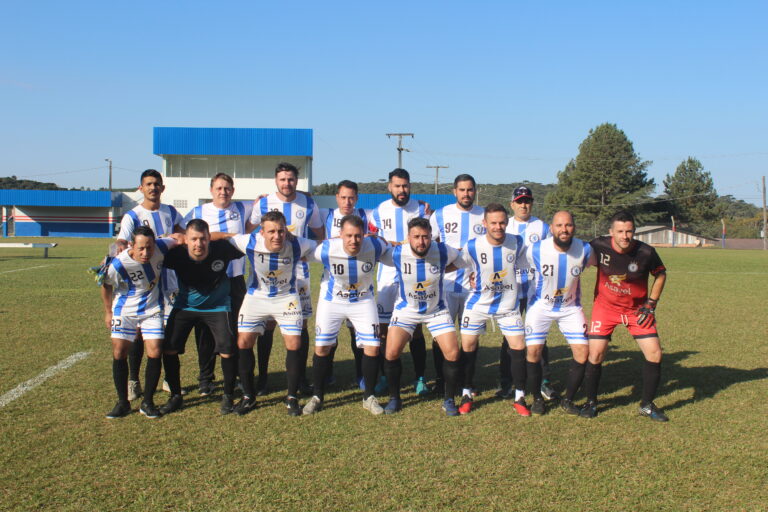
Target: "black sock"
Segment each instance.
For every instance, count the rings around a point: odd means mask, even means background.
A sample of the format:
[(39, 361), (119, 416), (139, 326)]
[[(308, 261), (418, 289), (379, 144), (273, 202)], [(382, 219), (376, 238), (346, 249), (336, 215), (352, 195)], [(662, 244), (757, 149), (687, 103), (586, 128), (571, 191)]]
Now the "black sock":
[(508, 348), (508, 353), (510, 361), (510, 368), (511, 380), (516, 390), (525, 390), (526, 380), (526, 358), (525, 349), (516, 349)]
[(250, 349), (238, 349), (238, 370), (241, 383), (243, 387), (243, 395), (251, 398), (255, 397), (254, 386), (254, 375), (255, 359), (253, 349), (249, 348)]
[(329, 376), (332, 376), (334, 373), (334, 366), (335, 354), (338, 347), (338, 340), (337, 338), (336, 343), (336, 344), (332, 346), (331, 351), (329, 356), (330, 358), (330, 363), (328, 373)]
[(287, 380), (287, 393), (289, 397), (297, 397), (299, 383), (301, 376), (301, 349), (296, 350), (286, 350), (286, 361), (285, 363)]
[(393, 360), (385, 360), (384, 365), (384, 371), (388, 381), (390, 396), (391, 397), (400, 399), (400, 383), (402, 371), (402, 363), (400, 358)]
[(356, 383), (359, 382), (360, 378), (363, 377), (363, 370), (362, 366), (363, 356), (364, 353), (363, 348), (357, 347), (356, 336), (354, 330), (350, 329), (351, 342), (350, 343), (351, 349), (354, 356), (355, 364)]
[(300, 377), (300, 383), (304, 383), (307, 382), (306, 373), (307, 362), (309, 353), (310, 344), (309, 337), (308, 328), (304, 327), (306, 328), (302, 328), (301, 335), (301, 343), (299, 351), (300, 363), (299, 373)]
[(273, 344), (274, 329), (272, 330), (266, 330), (262, 335), (258, 337), (257, 344), (258, 370), (258, 389), (266, 388), (270, 356)]
[(374, 394), (374, 390), (377, 380), (379, 364), (379, 360), (378, 356), (368, 356), (363, 353), (361, 363), (363, 376), (365, 385), (365, 389), (363, 394), (365, 399)]
[(477, 350), (470, 352), (462, 352), (463, 362), (463, 387), (470, 390), (473, 386), (473, 382), (475, 371), (477, 355)]
[(586, 363), (579, 363), (572, 359), (569, 370), (566, 393), (566, 399), (573, 401), (576, 394), (584, 379)]
[(644, 406), (653, 401), (656, 395), (661, 375), (661, 362), (655, 363), (644, 360), (642, 371), (643, 381), (642, 398), (641, 405)]
[(166, 380), (168, 382), (172, 395), (181, 394), (180, 375), (180, 362), (178, 354), (163, 354), (162, 359)]
[(589, 401), (597, 402), (598, 389), (602, 368), (602, 363), (594, 364), (588, 361), (585, 366), (584, 383), (585, 392)]
[(144, 402), (150, 403), (154, 403), (154, 399), (153, 399), (160, 377), (162, 365), (161, 357), (153, 358), (148, 356), (145, 371)]
[(322, 356), (315, 354), (313, 358), (314, 395), (323, 400), (324, 398), (324, 392), (325, 382), (332, 366), (332, 355)]
[(550, 379), (549, 356), (549, 349), (547, 344), (544, 345), (539, 363), (542, 373), (542, 380), (549, 381)]
[(128, 358), (127, 362), (129, 369), (130, 380), (137, 381), (139, 380), (140, 370), (142, 360), (144, 353), (144, 346), (142, 338), (138, 338), (132, 343), (129, 349)]
[(414, 370), (416, 378), (423, 377), (425, 376), (426, 362), (426, 344), (423, 332), (421, 326), (417, 326), (409, 343), (409, 347), (413, 361)]
[(444, 356), (438, 344), (433, 340), (432, 345), (432, 349), (433, 361), (437, 380), (444, 380), (443, 368)]
[(511, 362), (509, 354), (509, 346), (506, 338), (503, 338), (500, 349), (499, 362), (499, 375), (501, 384), (511, 384), (512, 380), (512, 377), (510, 369)]
[(458, 361), (452, 361), (444, 360), (443, 366), (444, 378), (444, 399), (454, 398), (456, 394), (456, 390), (461, 370), (461, 363)]
[(231, 356), (229, 357), (221, 357), (221, 366), (223, 377), (223, 390), (225, 394), (230, 395), (234, 394), (235, 382), (238, 370), (238, 358)]
[(527, 380), (528, 390), (533, 396), (534, 400), (542, 399), (541, 389), (542, 375), (541, 366), (539, 362), (532, 362), (526, 361)]
[(128, 372), (128, 361), (125, 359), (113, 359), (113, 363), (112, 367), (114, 384), (116, 389), (119, 401), (123, 402), (127, 402)]

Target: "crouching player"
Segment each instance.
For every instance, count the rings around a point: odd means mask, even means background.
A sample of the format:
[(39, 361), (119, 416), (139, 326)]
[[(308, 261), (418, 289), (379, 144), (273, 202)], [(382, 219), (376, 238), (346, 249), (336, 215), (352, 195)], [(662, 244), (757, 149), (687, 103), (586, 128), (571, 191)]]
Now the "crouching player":
[(385, 241), (377, 237), (365, 237), (365, 228), (362, 218), (350, 213), (341, 219), (340, 237), (322, 242), (308, 258), (323, 264), (324, 270), (321, 283), (316, 320), (315, 355), (313, 361), (314, 383), (314, 395), (303, 408), (303, 414), (311, 414), (321, 410), (324, 397), (324, 389), (331, 367), (331, 350), (335, 346), (342, 323), (348, 319), (354, 328), (357, 346), (363, 348), (362, 371), (365, 385), (363, 407), (374, 415), (384, 413), (374, 394), (378, 370), (379, 336), (378, 313), (374, 296), (373, 279), (375, 266), (389, 247)]
[(119, 401), (106, 417), (110, 419), (122, 417), (130, 413), (131, 409), (128, 399), (128, 353), (140, 330), (143, 336), (147, 357), (144, 397), (139, 411), (149, 418), (156, 418), (162, 415), (152, 400), (161, 373), (161, 348), (164, 337), (163, 318), (159, 284), (164, 255), (178, 243), (173, 239), (156, 239), (153, 230), (146, 226), (139, 226), (132, 232), (132, 245), (110, 261), (102, 287), (101, 296), (105, 311), (105, 322), (110, 329), (113, 353), (113, 378)]
[(458, 250), (440, 242), (432, 242), (429, 219), (413, 218), (408, 222), (407, 243), (396, 247), (382, 255), (381, 263), (395, 268), (399, 297), (393, 310), (386, 338), (385, 369), (391, 397), (383, 412), (391, 415), (401, 410), (400, 384), (402, 371), (401, 354), (418, 324), (424, 323), (442, 351), (445, 359), (443, 365), (445, 384), (443, 409), (448, 416), (458, 416), (459, 412), (454, 401), (460, 369), (459, 362), (459, 348), (454, 324), (444, 299), (444, 273), (465, 266)]
[(544, 414), (546, 410), (541, 388), (542, 380), (541, 358), (551, 323), (555, 321), (572, 350), (573, 358), (569, 372), (566, 395), (560, 405), (568, 414), (579, 414), (579, 410), (573, 405), (573, 399), (582, 381), (589, 350), (586, 334), (587, 326), (581, 303), (580, 275), (590, 263), (591, 247), (587, 242), (574, 238), (575, 226), (572, 214), (566, 211), (558, 211), (553, 217), (550, 227), (553, 236), (536, 242), (527, 248), (526, 257), (529, 267), (534, 269), (534, 291), (526, 315), (525, 323), (526, 331), (528, 387), (534, 398), (530, 413), (537, 415)]

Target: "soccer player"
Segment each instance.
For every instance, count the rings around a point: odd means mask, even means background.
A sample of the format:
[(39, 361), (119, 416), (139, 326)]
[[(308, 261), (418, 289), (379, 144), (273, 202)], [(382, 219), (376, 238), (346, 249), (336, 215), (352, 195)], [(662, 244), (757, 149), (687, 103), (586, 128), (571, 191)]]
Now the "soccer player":
[(132, 231), (130, 247), (112, 259), (108, 266), (101, 290), (101, 296), (105, 311), (105, 322), (110, 330), (113, 353), (113, 379), (119, 400), (106, 417), (112, 419), (126, 416), (131, 410), (128, 394), (128, 354), (131, 344), (143, 342), (138, 340), (139, 329), (143, 334), (143, 341), (146, 346), (147, 360), (145, 371), (145, 394), (139, 411), (149, 418), (158, 418), (161, 414), (152, 399), (159, 380), (161, 369), (161, 347), (164, 337), (162, 305), (158, 283), (160, 279), (164, 254), (177, 245), (177, 241), (169, 238), (156, 240), (153, 230), (147, 226), (138, 226)]
[[(629, 212), (622, 211), (614, 215), (611, 220), (610, 235), (597, 238), (591, 242), (598, 268), (595, 289), (595, 298), (588, 335), (589, 339), (589, 357), (585, 370), (584, 385), (588, 400), (581, 410), (581, 417), (591, 418), (597, 416), (597, 393), (603, 362), (612, 333), (617, 325), (624, 324), (635, 339), (645, 358), (642, 369), (643, 379), (642, 396), (639, 413), (656, 421), (666, 422), (668, 418), (653, 402), (660, 381), (662, 352), (655, 321), (655, 309), (666, 282), (666, 269), (654, 248), (633, 238), (635, 230), (635, 219)], [(654, 278), (649, 293), (648, 288), (649, 274)]]
[[(549, 227), (546, 223), (536, 217), (532, 216), (533, 197), (532, 192), (528, 187), (520, 186), (513, 191), (513, 197), (510, 203), (513, 215), (507, 227), (507, 232), (521, 236), (524, 245), (527, 246), (550, 236)], [(532, 291), (530, 282), (533, 278), (534, 268), (525, 269), (522, 265), (518, 270), (517, 280), (521, 296), (520, 305), (521, 314), (525, 313)], [(497, 396), (504, 397), (511, 396), (510, 376), (508, 375), (509, 363), (506, 339), (503, 339), (500, 354), (500, 376), (501, 386)], [(558, 398), (558, 394), (551, 385), (549, 378), (548, 351), (546, 344), (541, 360), (543, 378), (542, 385), (542, 395), (548, 400), (554, 400)]]
[(393, 267), (396, 272), (396, 281), (399, 293), (398, 301), (393, 310), (387, 335), (385, 351), (385, 368), (391, 397), (384, 411), (387, 415), (401, 411), (400, 383), (402, 370), (400, 355), (418, 325), (424, 322), (441, 349), (445, 358), (443, 370), (445, 382), (443, 409), (448, 416), (458, 416), (459, 412), (454, 401), (460, 368), (459, 361), (459, 348), (454, 324), (443, 298), (444, 284), (444, 273), (464, 266), (459, 251), (441, 242), (432, 242), (430, 223), (426, 218), (412, 218), (407, 225), (407, 244), (399, 245), (381, 256), (382, 263)]
[(181, 392), (179, 354), (184, 353), (187, 340), (193, 328), (205, 327), (204, 331), (214, 344), (213, 348), (221, 357), (221, 365), (224, 381), (224, 392), (220, 410), (221, 414), (230, 414), (233, 409), (233, 396), (237, 369), (235, 332), (232, 328), (231, 295), (231, 279), (228, 275), (229, 263), (239, 261), (245, 254), (225, 240), (212, 241), (208, 223), (200, 219), (190, 219), (186, 225), (185, 245), (170, 249), (164, 260), (164, 265), (176, 271), (179, 285), (179, 290), (167, 323), (163, 348), (163, 364), (171, 392), (171, 398), (160, 410), (163, 415), (181, 409), (183, 402)]
[(461, 328), (463, 355), (463, 376), (464, 382), (459, 413), (464, 414), (471, 412), (473, 404), (472, 385), (474, 374), (479, 336), (485, 332), (487, 319), (495, 319), (508, 344), (510, 353), (511, 374), (515, 388), (513, 406), (517, 413), (523, 416), (531, 416), (525, 400), (525, 348), (523, 324), (519, 309), (519, 294), (515, 271), (524, 249), (520, 236), (507, 233), (508, 213), (502, 204), (492, 203), (486, 206), (483, 219), (485, 235), (469, 241), (460, 255), (468, 267), (467, 272), (474, 272), (474, 286), (467, 298), (460, 323)]
[(302, 334), (303, 321), (301, 304), (298, 290), (299, 274), (302, 270), (301, 260), (316, 247), (316, 242), (291, 235), (286, 225), (285, 216), (279, 211), (269, 211), (260, 216), (260, 231), (249, 235), (215, 234), (214, 238), (229, 237), (232, 244), (245, 253), (251, 267), (251, 280), (238, 316), (238, 349), (239, 355), (238, 368), (244, 395), (234, 411), (241, 416), (256, 407), (254, 383), (254, 371), (255, 361), (253, 351), (257, 336), (263, 335), (268, 320), (275, 321), (280, 328), (287, 351), (286, 358), (287, 392), (286, 405), (290, 416), (298, 416), (302, 413), (297, 397), (299, 384), (306, 362), (301, 356)]
[(359, 216), (351, 214), (342, 217), (340, 237), (323, 241), (307, 259), (323, 263), (324, 270), (321, 283), (316, 320), (315, 354), (313, 360), (314, 382), (314, 395), (304, 407), (303, 414), (311, 414), (323, 409), (324, 389), (330, 369), (331, 348), (336, 345), (339, 331), (344, 320), (351, 322), (356, 336), (356, 344), (363, 349), (362, 366), (363, 377), (365, 381), (363, 407), (373, 414), (382, 414), (383, 410), (373, 394), (377, 378), (379, 349), (380, 343), (378, 317), (374, 294), (373, 279), (375, 266), (389, 249), (388, 243), (377, 237), (365, 237), (365, 224)]
[[(388, 191), (391, 195), (391, 199), (383, 202), (371, 212), (376, 233), (389, 242), (402, 242), (406, 240), (408, 222), (415, 218), (428, 218), (427, 206), (410, 198), (410, 175), (405, 169), (397, 168), (389, 173)], [(383, 340), (387, 339), (387, 331), (399, 288), (396, 269), (380, 264), (377, 277), (377, 305), (380, 327), (380, 333)], [(425, 379), (426, 359), (426, 346), (421, 326), (416, 326), (409, 344), (416, 376), (415, 392), (422, 397), (430, 392)]]
[[(453, 193), (456, 198), (456, 203), (439, 209), (430, 218), (433, 239), (441, 241), (454, 248), (461, 249), (471, 240), (483, 235), (485, 231), (483, 220), (483, 208), (474, 205), (476, 193), (476, 184), (474, 178), (468, 174), (459, 174), (454, 180)], [(469, 272), (459, 268), (455, 273), (447, 274), (445, 281), (445, 298), (452, 320), (460, 317), (470, 289)], [(437, 376), (435, 389), (439, 391), (443, 388), (442, 369), (442, 354), (437, 343), (433, 341), (432, 351), (435, 369)]]
[[(182, 232), (182, 217), (173, 206), (161, 203), (161, 196), (165, 189), (162, 176), (157, 170), (147, 169), (141, 175), (139, 189), (143, 196), (143, 201), (122, 217), (116, 244), (121, 251), (127, 248), (132, 237), (134, 230), (141, 226), (149, 226), (158, 237), (163, 237)], [(140, 367), (144, 351), (144, 343), (133, 343), (128, 358), (130, 371), (128, 396), (131, 401), (136, 399), (142, 394), (139, 378)], [(166, 320), (170, 310), (174, 295), (178, 288), (174, 273), (163, 268), (160, 284), (162, 297), (164, 304), (164, 319)]]
[[(298, 168), (289, 163), (283, 162), (276, 165), (275, 174), (276, 192), (261, 198), (255, 202), (250, 221), (255, 226), (259, 224), (263, 215), (270, 211), (279, 211), (285, 216), (287, 230), (297, 237), (308, 238), (310, 230), (317, 240), (323, 240), (326, 236), (319, 210), (312, 197), (296, 190), (299, 174)], [(306, 378), (303, 372), (306, 367), (309, 347), (309, 337), (306, 322), (312, 315), (309, 267), (304, 261), (300, 267), (296, 285), (301, 301), (302, 316), (304, 321), (301, 331), (300, 356), (303, 360), (301, 379), (302, 392), (311, 394), (311, 388), (306, 382)], [(275, 324), (270, 322), (263, 333), (259, 338), (257, 347), (259, 372), (257, 386), (259, 396), (267, 394), (268, 365), (272, 347)]]
[(587, 327), (581, 303), (580, 276), (590, 263), (591, 247), (588, 243), (574, 237), (576, 227), (572, 214), (566, 211), (558, 211), (552, 218), (551, 227), (552, 237), (537, 241), (527, 247), (525, 255), (529, 266), (535, 269), (531, 286), (534, 290), (525, 317), (526, 334), (528, 387), (534, 398), (530, 411), (533, 415), (540, 415), (546, 412), (542, 391), (542, 368), (540, 362), (551, 322), (555, 321), (572, 350), (573, 358), (569, 372), (566, 396), (560, 404), (563, 410), (571, 414), (578, 414), (579, 410), (573, 404), (573, 398), (581, 383), (589, 350), (586, 334)]
[[(233, 178), (225, 173), (218, 173), (211, 179), (210, 186), (212, 201), (195, 207), (185, 216), (183, 223), (185, 227), (192, 219), (202, 219), (207, 223), (211, 232), (246, 234), (252, 232), (255, 227), (250, 221), (253, 205), (252, 201), (232, 201), (235, 191)], [(213, 392), (214, 371), (215, 365), (214, 336), (204, 323), (198, 323), (195, 328), (200, 373), (198, 378), (200, 394), (205, 396)], [(233, 333), (237, 333), (237, 315), (245, 295), (246, 287), (244, 275), (245, 269), (245, 257), (229, 261), (226, 271), (229, 281), (230, 311), (235, 312), (229, 316), (230, 326)], [(236, 361), (237, 351), (234, 355)]]

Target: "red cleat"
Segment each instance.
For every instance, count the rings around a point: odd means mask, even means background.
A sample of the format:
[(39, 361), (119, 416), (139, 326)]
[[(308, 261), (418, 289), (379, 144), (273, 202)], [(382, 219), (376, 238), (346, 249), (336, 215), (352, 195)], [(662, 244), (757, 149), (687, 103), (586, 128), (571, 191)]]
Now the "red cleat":
[(473, 406), (473, 401), (472, 397), (465, 395), (462, 398), (460, 405), (458, 409), (461, 415), (469, 414), (472, 410)]
[(512, 403), (513, 407), (518, 414), (522, 416), (527, 417), (531, 416), (531, 413), (525, 402), (524, 397)]

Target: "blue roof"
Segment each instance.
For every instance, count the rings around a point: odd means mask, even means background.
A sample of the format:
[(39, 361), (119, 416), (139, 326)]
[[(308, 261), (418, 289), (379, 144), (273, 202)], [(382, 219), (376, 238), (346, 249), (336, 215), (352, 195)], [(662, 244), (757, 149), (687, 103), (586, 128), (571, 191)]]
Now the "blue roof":
[(153, 152), (157, 155), (239, 155), (312, 156), (313, 134), (311, 129), (232, 128), (201, 128), (153, 127)]
[[(1, 189), (0, 194), (0, 205), (17, 206), (85, 207), (112, 207), (111, 199), (112, 193), (108, 191), (65, 191)], [(119, 203), (120, 194), (116, 193), (116, 199)]]

